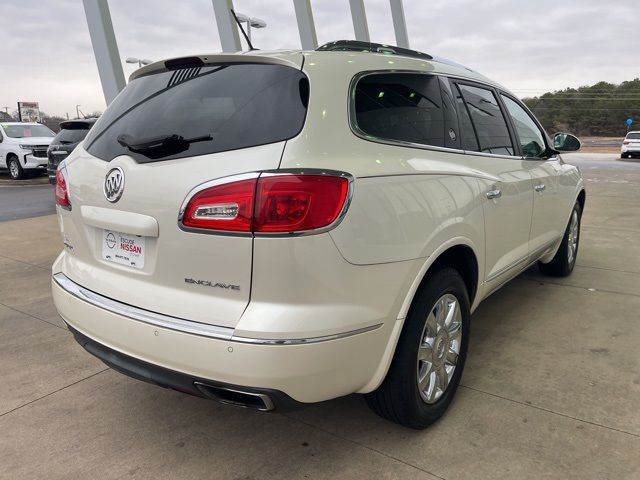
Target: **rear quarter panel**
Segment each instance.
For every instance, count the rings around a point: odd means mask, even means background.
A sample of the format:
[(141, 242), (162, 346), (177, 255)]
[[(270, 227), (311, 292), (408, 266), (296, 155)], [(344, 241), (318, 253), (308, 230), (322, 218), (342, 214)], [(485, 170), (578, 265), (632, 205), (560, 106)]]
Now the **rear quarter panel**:
[(322, 168), (345, 171), (355, 176), (352, 204), (344, 220), (330, 235), (347, 261), (359, 265), (404, 261), (428, 257), (450, 238), (462, 237), (476, 250), (479, 266), (483, 266), (481, 259), (484, 236), (484, 227), (478, 179), (488, 176), (474, 167), (468, 157), (455, 153), (385, 144), (362, 139), (353, 133), (349, 123), (350, 85), (354, 76), (364, 71), (389, 70), (408, 70), (425, 72), (454, 73), (445, 65), (407, 58), (345, 52), (341, 55), (326, 55), (316, 52), (307, 55), (303, 69), (309, 78), (311, 93), (306, 123), (300, 135), (287, 143), (281, 164), (281, 168)]

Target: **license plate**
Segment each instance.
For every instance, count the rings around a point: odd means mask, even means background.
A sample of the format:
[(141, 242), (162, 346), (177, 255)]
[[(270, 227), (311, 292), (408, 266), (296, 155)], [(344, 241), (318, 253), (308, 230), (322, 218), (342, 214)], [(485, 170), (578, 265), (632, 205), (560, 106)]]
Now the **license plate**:
[(140, 269), (144, 268), (145, 254), (145, 237), (117, 232), (109, 230), (103, 230), (102, 241), (102, 259), (135, 268)]

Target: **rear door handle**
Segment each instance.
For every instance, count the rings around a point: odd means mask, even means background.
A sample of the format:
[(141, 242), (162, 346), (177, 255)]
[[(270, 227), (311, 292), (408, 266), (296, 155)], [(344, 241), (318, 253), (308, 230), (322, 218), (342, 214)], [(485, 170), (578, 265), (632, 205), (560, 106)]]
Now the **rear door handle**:
[(502, 193), (500, 189), (493, 189), (486, 192), (486, 197), (489, 199), (496, 199), (501, 197)]
[(539, 184), (535, 186), (534, 189), (537, 192), (541, 192), (545, 190), (546, 188), (545, 184)]

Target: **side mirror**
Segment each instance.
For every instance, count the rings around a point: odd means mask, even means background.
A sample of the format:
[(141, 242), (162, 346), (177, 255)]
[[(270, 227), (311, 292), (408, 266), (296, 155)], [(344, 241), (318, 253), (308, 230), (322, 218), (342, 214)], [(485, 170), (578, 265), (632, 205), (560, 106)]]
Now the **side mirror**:
[(578, 151), (581, 147), (581, 143), (579, 139), (575, 136), (571, 134), (567, 133), (556, 133), (553, 138), (554, 149), (560, 152), (571, 152)]

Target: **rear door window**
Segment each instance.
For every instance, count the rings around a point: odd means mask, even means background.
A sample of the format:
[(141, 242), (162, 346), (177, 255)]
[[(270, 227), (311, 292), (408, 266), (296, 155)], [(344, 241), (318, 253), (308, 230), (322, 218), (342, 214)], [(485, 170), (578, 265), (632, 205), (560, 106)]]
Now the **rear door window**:
[(441, 147), (446, 146), (445, 137), (445, 119), (439, 81), (436, 76), (415, 73), (383, 73), (366, 75), (356, 83), (353, 107), (356, 126), (363, 134), (379, 139)]
[(445, 133), (444, 137), (445, 147), (455, 149), (461, 149), (461, 140), (463, 136), (460, 131), (460, 127), (457, 112), (455, 95), (448, 79), (440, 77), (440, 82), (444, 120)]
[(136, 78), (127, 85), (96, 123), (87, 137), (84, 147), (94, 156), (109, 161), (120, 155), (130, 155), (139, 163), (173, 159), (238, 149), (286, 140), (296, 136), (302, 128), (306, 114), (309, 90), (307, 77), (298, 69), (280, 65), (250, 64), (227, 64), (170, 70)]
[(466, 105), (463, 97), (457, 85), (453, 84), (450, 84), (455, 97), (459, 124), (460, 148), (466, 151), (480, 151), (478, 141), (474, 127), (470, 117), (469, 111)]
[(515, 153), (507, 124), (494, 93), (490, 90), (474, 86), (463, 84), (458, 84), (461, 93), (475, 129), (479, 144), (479, 148), (481, 152), (501, 155), (513, 156)]

